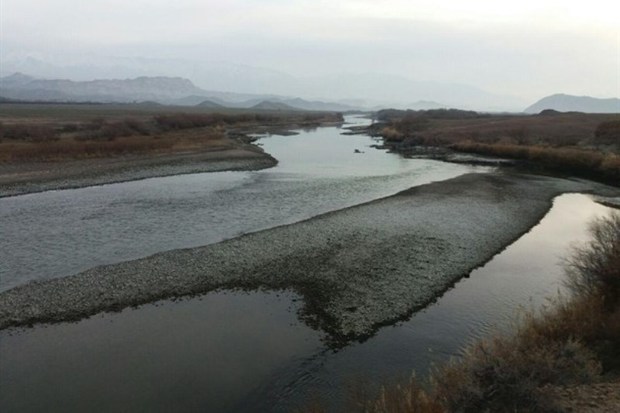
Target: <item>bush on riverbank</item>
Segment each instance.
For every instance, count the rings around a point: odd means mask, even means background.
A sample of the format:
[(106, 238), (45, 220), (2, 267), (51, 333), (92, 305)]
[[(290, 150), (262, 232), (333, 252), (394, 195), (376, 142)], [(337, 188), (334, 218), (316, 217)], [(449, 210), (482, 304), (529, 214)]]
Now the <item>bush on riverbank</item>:
[(556, 113), (529, 116), (519, 115), (477, 115), (459, 111), (440, 116), (431, 111), (400, 111), (391, 110), (379, 112), (377, 116), (382, 122), (373, 132), (383, 137), (387, 145), (398, 151), (407, 151), (417, 145), (447, 147), (457, 151), (525, 160), (533, 166), (604, 181), (616, 184), (620, 181), (620, 119), (614, 114)]
[(540, 146), (533, 146), (497, 143), (493, 144), (480, 143), (471, 141), (463, 141), (449, 146), (456, 151), (517, 159), (526, 161), (555, 170), (568, 173), (572, 173), (596, 179), (600, 179), (617, 184), (620, 180), (620, 155), (612, 153), (606, 153), (589, 149), (573, 148), (559, 148)]
[(434, 413), (443, 412), (553, 412), (559, 409), (546, 390), (552, 387), (595, 382), (610, 374), (620, 374), (620, 213), (614, 213), (609, 217), (596, 220), (591, 226), (592, 241), (586, 246), (575, 249), (566, 263), (570, 296), (557, 299), (553, 305), (537, 314), (526, 314), (511, 336), (497, 335), (472, 345), (464, 351), (463, 356), (434, 371), (426, 385), (413, 378), (405, 384), (383, 387), (378, 397), (369, 400), (359, 399), (355, 408), (362, 412)]

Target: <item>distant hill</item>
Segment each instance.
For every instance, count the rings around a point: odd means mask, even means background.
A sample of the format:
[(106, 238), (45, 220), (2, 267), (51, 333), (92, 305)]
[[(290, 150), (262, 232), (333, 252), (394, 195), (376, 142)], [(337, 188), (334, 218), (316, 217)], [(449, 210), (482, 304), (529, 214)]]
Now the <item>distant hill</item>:
[(194, 106), (196, 106), (196, 107), (212, 109), (225, 109), (226, 107), (220, 104), (214, 102), (210, 100), (205, 100), (200, 103)]
[(263, 101), (251, 107), (251, 109), (258, 110), (283, 111), (299, 111), (300, 109), (293, 107), (281, 102)]
[(553, 110), (561, 112), (569, 112), (573, 111), (589, 113), (620, 113), (620, 99), (616, 98), (610, 98), (604, 99), (585, 96), (577, 96), (562, 94), (555, 94), (542, 99), (525, 109), (524, 112), (529, 113), (539, 113), (545, 110)]
[(294, 108), (312, 111), (331, 111), (344, 112), (354, 110), (359, 110), (361, 106), (356, 106), (340, 103), (329, 102), (319, 101), (310, 101), (299, 98), (295, 98), (293, 99), (287, 99), (281, 100), (281, 102)]
[(178, 77), (140, 77), (132, 79), (107, 79), (87, 81), (76, 81), (61, 79), (40, 79), (20, 73), (0, 78), (0, 95), (7, 99), (28, 101), (65, 102), (103, 102), (130, 103), (146, 101), (169, 105), (210, 107), (215, 109), (226, 108), (250, 108), (268, 110), (289, 110), (342, 111), (361, 109), (360, 107), (341, 103), (318, 101), (310, 101), (299, 98), (266, 94), (253, 94), (203, 90), (193, 84), (190, 80)]
[(186, 79), (174, 77), (140, 77), (132, 79), (109, 79), (86, 81), (75, 81), (60, 79), (38, 79), (19, 73), (0, 78), (0, 95), (14, 99), (31, 100), (72, 101), (127, 102), (144, 101), (155, 101), (159, 102), (191, 95), (204, 94), (205, 92)]

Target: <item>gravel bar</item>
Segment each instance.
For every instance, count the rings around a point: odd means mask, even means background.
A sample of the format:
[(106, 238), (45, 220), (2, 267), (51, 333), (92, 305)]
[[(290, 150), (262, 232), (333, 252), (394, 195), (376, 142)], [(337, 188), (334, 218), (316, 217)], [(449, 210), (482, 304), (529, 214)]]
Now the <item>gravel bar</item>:
[(194, 173), (266, 169), (277, 165), (277, 160), (257, 147), (247, 145), (245, 149), (234, 149), (197, 153), (182, 153), (151, 156), (132, 156), (94, 160), (80, 160), (74, 161), (21, 164), (0, 164), (0, 197), (4, 197), (53, 190), (77, 188), (166, 176)]
[(302, 315), (308, 324), (327, 333), (327, 340), (335, 345), (371, 336), (379, 327), (409, 316), (415, 311), (427, 305), (476, 267), (482, 265), (536, 224), (550, 208), (554, 197), (564, 192), (590, 192), (605, 196), (618, 196), (620, 190), (587, 181), (498, 172), (483, 174), (467, 174), (453, 179), (412, 188), (393, 196), (318, 216), (302, 222), (249, 234), (219, 243), (201, 247), (169, 251), (132, 261), (97, 267), (70, 277), (32, 282), (0, 293), (0, 328), (29, 325), (33, 323), (77, 320), (104, 311), (116, 310), (165, 298), (196, 295), (217, 289), (290, 289), (300, 294), (304, 300)]

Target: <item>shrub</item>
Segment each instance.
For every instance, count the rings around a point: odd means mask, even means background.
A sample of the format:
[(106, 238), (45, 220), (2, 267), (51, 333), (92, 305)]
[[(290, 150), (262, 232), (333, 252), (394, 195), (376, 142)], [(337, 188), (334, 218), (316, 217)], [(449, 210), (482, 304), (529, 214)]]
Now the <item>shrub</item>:
[(434, 397), (428, 393), (416, 378), (413, 375), (408, 382), (391, 386), (385, 386), (381, 388), (379, 395), (376, 399), (356, 404), (360, 412), (369, 413), (444, 413), (448, 412), (443, 405)]
[(498, 144), (480, 143), (467, 140), (450, 145), (451, 148), (457, 151), (518, 159), (532, 162), (539, 166), (563, 172), (601, 179), (616, 184), (620, 181), (620, 156), (610, 153), (604, 153), (586, 149), (574, 148), (561, 148), (507, 144)]
[(395, 141), (399, 142), (403, 140), (404, 138), (404, 134), (392, 127), (386, 127), (382, 129), (381, 134), (383, 138), (387, 141)]
[(600, 123), (597, 127), (594, 134), (595, 140), (596, 143), (609, 144), (620, 144), (620, 120), (609, 121)]
[(590, 231), (593, 240), (587, 245), (576, 249), (573, 255), (567, 260), (568, 278), (567, 284), (574, 294), (601, 297), (607, 309), (615, 309), (620, 301), (620, 213), (615, 213), (607, 217), (598, 219), (591, 224)]
[(576, 340), (556, 341), (540, 340), (528, 342), (530, 338), (526, 334), (516, 338), (516, 343), (511, 338), (495, 338), (478, 343), (467, 350), (463, 359), (445, 366), (434, 378), (436, 397), (450, 411), (473, 412), (487, 411), (498, 412), (538, 412), (551, 410), (552, 406), (539, 392), (544, 385), (552, 383), (556, 385), (588, 382), (599, 376), (601, 368), (593, 353)]
[(164, 131), (169, 130), (186, 129), (209, 126), (215, 124), (224, 120), (223, 115), (197, 114), (179, 113), (181, 114), (163, 115), (158, 115), (154, 117), (154, 120), (159, 127)]
[(123, 121), (124, 125), (129, 129), (140, 135), (150, 135), (151, 131), (147, 123), (134, 118), (125, 118)]
[(413, 133), (421, 131), (425, 129), (429, 126), (429, 119), (425, 115), (421, 115), (415, 112), (411, 112), (404, 116), (400, 121), (393, 124), (396, 129), (403, 134), (410, 137)]
[(3, 125), (1, 129), (2, 131), (2, 137), (8, 140), (16, 140), (34, 142), (39, 142), (52, 141), (58, 139), (55, 131), (51, 126), (42, 124), (12, 124), (8, 125)]

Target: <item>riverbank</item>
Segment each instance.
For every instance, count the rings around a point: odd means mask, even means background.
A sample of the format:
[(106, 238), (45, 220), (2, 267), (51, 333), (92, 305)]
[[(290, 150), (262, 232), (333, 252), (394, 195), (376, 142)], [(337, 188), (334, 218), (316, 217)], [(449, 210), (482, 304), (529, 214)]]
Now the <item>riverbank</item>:
[(610, 114), (562, 113), (551, 111), (545, 111), (537, 115), (503, 114), (494, 115), (453, 109), (418, 111), (382, 110), (376, 114), (377, 122), (367, 128), (365, 133), (382, 138), (384, 147), (409, 157), (427, 157), (452, 162), (467, 162), (476, 164), (499, 165), (513, 164), (533, 173), (553, 173), (565, 176), (576, 176), (616, 185), (620, 178), (620, 122), (618, 115)]
[[(573, 247), (571, 255), (564, 261), (569, 296), (556, 298), (552, 305), (537, 313), (528, 313), (514, 326), (511, 334), (496, 334), (468, 346), (460, 357), (436, 369), (428, 380), (429, 386), (423, 386), (414, 378), (399, 386), (384, 386), (378, 399), (359, 400), (360, 412), (477, 412), (482, 411), (505, 412), (617, 412), (620, 408), (619, 388), (620, 364), (620, 214), (616, 212), (590, 223), (591, 240), (588, 244)], [(319, 408), (311, 411), (325, 411)]]
[(273, 167), (277, 164), (277, 160), (254, 145), (246, 145), (243, 147), (204, 152), (192, 153), (163, 154), (148, 156), (127, 156), (103, 159), (77, 160), (58, 162), (35, 162), (6, 164), (0, 163), (0, 197), (13, 196), (44, 191), (84, 187), (173, 175), (207, 172), (257, 170)]
[(0, 324), (2, 328), (39, 322), (54, 322), (80, 319), (96, 313), (154, 301), (163, 298), (200, 294), (220, 288), (241, 288), (292, 289), (302, 296), (305, 304), (301, 314), (308, 324), (325, 332), (327, 341), (336, 346), (371, 335), (381, 326), (395, 321), (426, 305), (457, 281), (527, 231), (547, 212), (554, 196), (564, 192), (594, 192), (601, 195), (618, 196), (618, 190), (589, 182), (523, 175), (497, 173), (493, 174), (470, 174), (446, 181), (416, 187), (393, 196), (320, 216), (299, 223), (250, 234), (227, 241), (203, 247), (159, 253), (143, 259), (95, 268), (71, 277), (30, 283), (0, 294)]
[(155, 107), (144, 108), (139, 105), (74, 105), (70, 106), (25, 104), (15, 105), (3, 105), (3, 111), (0, 115), (0, 197), (50, 190), (73, 188), (187, 173), (264, 169), (276, 165), (277, 161), (253, 143), (255, 134), (295, 134), (295, 129), (342, 124), (342, 114), (325, 112), (303, 112), (227, 110), (222, 113), (199, 108)]

